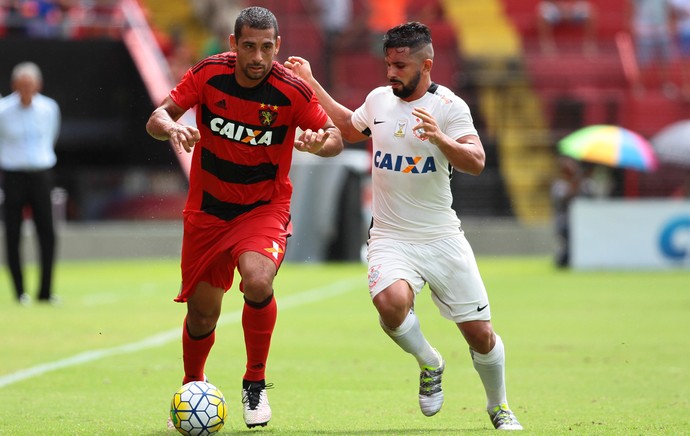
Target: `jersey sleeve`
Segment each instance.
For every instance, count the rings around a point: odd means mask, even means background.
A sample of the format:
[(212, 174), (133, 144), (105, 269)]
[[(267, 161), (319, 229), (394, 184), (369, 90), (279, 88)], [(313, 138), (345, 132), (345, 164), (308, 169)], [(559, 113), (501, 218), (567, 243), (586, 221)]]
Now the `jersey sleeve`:
[(455, 95), (452, 100), (452, 104), (448, 105), (449, 107), (447, 119), (447, 124), (443, 130), (450, 137), (456, 140), (467, 135), (478, 135), (476, 128), (474, 126), (473, 121), (469, 107), (465, 101)]
[(353, 126), (358, 131), (370, 137), (371, 133), (370, 129), (368, 126), (367, 106), (366, 101), (361, 106), (354, 111), (351, 117), (351, 121)]
[(328, 115), (320, 104), (312, 90), (311, 99), (305, 104), (301, 110), (297, 111), (297, 116), (296, 121), (298, 126), (303, 130), (309, 129), (316, 130), (323, 128), (328, 119)]
[(184, 75), (178, 84), (174, 87), (170, 93), (170, 96), (177, 105), (186, 110), (195, 106), (200, 100), (199, 95), (199, 91), (196, 85), (195, 76), (190, 68)]
[(370, 114), (370, 108), (372, 107), (374, 96), (386, 89), (384, 88), (376, 88), (369, 93), (366, 98), (364, 103), (354, 111), (351, 117), (351, 121), (354, 128), (360, 132), (368, 136), (371, 136), (371, 129), (370, 125), (372, 118)]
[(371, 136), (371, 124), (373, 123), (375, 108), (386, 104), (381, 101), (387, 101), (385, 95), (390, 92), (388, 88), (383, 86), (374, 89), (368, 94), (363, 104), (353, 112), (351, 119), (353, 127), (362, 133), (368, 136)]

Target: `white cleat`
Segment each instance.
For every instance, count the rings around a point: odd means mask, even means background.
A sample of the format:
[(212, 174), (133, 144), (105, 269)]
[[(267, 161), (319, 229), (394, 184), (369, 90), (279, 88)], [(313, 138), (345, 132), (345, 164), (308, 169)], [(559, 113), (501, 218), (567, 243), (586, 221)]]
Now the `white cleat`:
[(242, 389), (242, 400), (244, 408), (243, 414), (245, 423), (248, 428), (260, 426), (266, 426), (270, 420), (272, 416), (270, 405), (267, 396), (266, 389), (272, 388), (272, 384), (267, 384), (263, 381), (259, 382), (250, 382), (247, 387)]
[(492, 423), (497, 430), (522, 430), (524, 429), (506, 403), (495, 407), (490, 411), (488, 412), (491, 419)]
[(441, 385), (443, 372), (445, 368), (445, 363), (440, 355), (441, 365), (437, 368), (425, 366), (421, 368), (420, 377), (419, 400), (420, 409), (425, 416), (432, 416), (439, 412), (443, 404), (444, 396)]

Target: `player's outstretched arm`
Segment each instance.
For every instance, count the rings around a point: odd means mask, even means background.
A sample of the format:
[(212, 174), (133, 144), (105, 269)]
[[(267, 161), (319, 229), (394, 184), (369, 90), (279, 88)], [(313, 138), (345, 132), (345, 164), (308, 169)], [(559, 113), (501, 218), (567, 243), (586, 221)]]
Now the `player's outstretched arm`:
[(336, 127), (330, 119), (329, 119), (322, 129), (315, 131), (308, 129), (303, 132), (295, 141), (294, 146), (297, 150), (314, 154), (324, 157), (330, 157), (338, 155), (343, 149), (343, 144), (340, 130)]
[(153, 137), (159, 140), (170, 140), (173, 149), (178, 153), (182, 153), (182, 151), (190, 152), (200, 137), (198, 129), (192, 126), (186, 126), (178, 123), (177, 120), (184, 114), (185, 110), (179, 106), (168, 96), (159, 107), (154, 110), (149, 119), (146, 125), (147, 132)]
[(306, 59), (291, 55), (283, 65), (290, 70), (296, 75), (304, 80), (312, 86), (321, 105), (328, 114), (337, 128), (341, 131), (343, 138), (349, 142), (360, 142), (369, 138), (360, 132), (353, 126), (351, 121), (352, 111), (336, 101), (320, 84), (313, 75), (310, 64)]

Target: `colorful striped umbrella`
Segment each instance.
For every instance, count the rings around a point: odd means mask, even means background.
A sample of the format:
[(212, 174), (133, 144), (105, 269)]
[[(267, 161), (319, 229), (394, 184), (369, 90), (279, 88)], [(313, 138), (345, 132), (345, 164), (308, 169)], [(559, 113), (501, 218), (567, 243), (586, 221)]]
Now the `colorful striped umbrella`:
[(593, 125), (578, 130), (568, 135), (558, 142), (559, 153), (578, 160), (607, 165), (613, 167), (628, 168), (646, 172), (656, 170), (658, 163), (653, 148), (649, 141), (633, 131), (618, 126), (608, 125)]

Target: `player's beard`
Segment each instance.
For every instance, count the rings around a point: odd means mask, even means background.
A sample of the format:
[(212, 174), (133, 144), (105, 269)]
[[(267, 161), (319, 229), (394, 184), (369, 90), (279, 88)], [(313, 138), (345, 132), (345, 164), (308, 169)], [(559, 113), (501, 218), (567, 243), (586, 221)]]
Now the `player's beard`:
[(394, 88), (392, 89), (394, 94), (395, 95), (400, 98), (406, 98), (412, 95), (416, 89), (420, 82), (421, 78), (421, 72), (418, 72), (410, 81), (408, 84), (396, 80), (395, 82), (402, 84), (402, 89), (398, 90)]
[[(265, 65), (261, 64), (247, 64), (243, 69), (244, 74), (248, 79), (253, 80), (259, 80), (263, 79), (266, 75), (267, 70)], [(252, 68), (253, 67), (261, 67), (260, 71)]]

